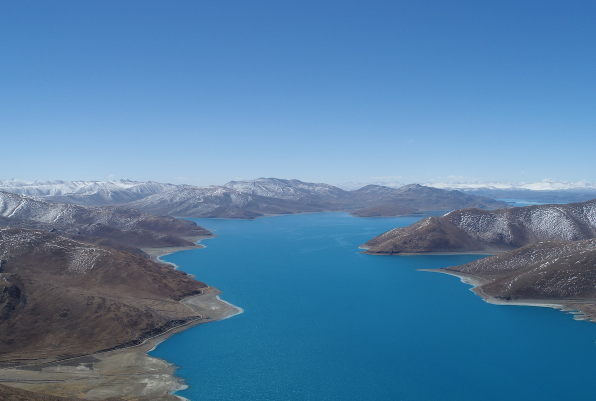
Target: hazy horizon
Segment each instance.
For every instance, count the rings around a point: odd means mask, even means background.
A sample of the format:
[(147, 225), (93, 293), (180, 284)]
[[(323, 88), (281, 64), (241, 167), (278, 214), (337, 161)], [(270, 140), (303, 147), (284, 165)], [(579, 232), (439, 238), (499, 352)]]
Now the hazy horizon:
[[(458, 179), (454, 177), (441, 181), (430, 181), (426, 182), (414, 181), (409, 181), (397, 178), (393, 179), (388, 179), (392, 177), (372, 177), (367, 181), (356, 181), (352, 180), (338, 183), (317, 181), (308, 181), (293, 177), (256, 177), (254, 178), (238, 178), (224, 182), (214, 182), (206, 184), (195, 184), (188, 182), (172, 182), (151, 180), (147, 180), (165, 184), (186, 185), (194, 185), (202, 187), (213, 186), (222, 186), (233, 181), (251, 181), (261, 179), (268, 179), (297, 180), (308, 183), (328, 184), (348, 190), (352, 190), (360, 188), (366, 185), (381, 185), (395, 187), (413, 184), (426, 185), (449, 188), (449, 185), (463, 188), (467, 187), (472, 188), (476, 184), (480, 185), (485, 184), (488, 186), (495, 184), (500, 185), (505, 189), (507, 185), (518, 186), (525, 185), (531, 187), (527, 189), (535, 189), (550, 190), (549, 185), (552, 187), (570, 185), (568, 186), (585, 184), (585, 187), (578, 186), (578, 189), (587, 188), (592, 189), (596, 189), (596, 182), (580, 181), (569, 181), (555, 180), (547, 178), (541, 180), (528, 182), (490, 181), (467, 181)], [(144, 182), (127, 178), (118, 178), (110, 177), (104, 180), (64, 180), (60, 179), (40, 180), (24, 180), (17, 178), (6, 178), (0, 177), (0, 182), (10, 181), (31, 183), (60, 182), (107, 182), (111, 181), (116, 182), (121, 181)], [(545, 188), (538, 188), (539, 184), (545, 184)]]

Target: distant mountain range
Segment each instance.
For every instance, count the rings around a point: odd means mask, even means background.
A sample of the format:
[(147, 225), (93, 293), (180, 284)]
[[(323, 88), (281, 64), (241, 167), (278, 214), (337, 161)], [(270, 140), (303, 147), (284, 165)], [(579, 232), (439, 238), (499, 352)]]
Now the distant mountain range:
[(52, 181), (44, 182), (0, 181), (0, 190), (30, 195), (47, 202), (66, 202), (89, 206), (121, 205), (155, 214), (182, 217), (233, 218), (250, 219), (267, 215), (310, 212), (347, 211), (361, 217), (409, 214), (426, 210), (449, 210), (466, 207), (491, 208), (507, 207), (506, 203), (486, 197), (467, 194), (462, 192), (427, 187), (415, 184), (394, 188), (375, 185), (369, 185), (354, 191), (347, 191), (331, 185), (273, 178), (262, 178), (248, 181), (233, 181), (221, 186), (198, 187), (194, 186), (124, 181), (90, 182), (74, 182)]
[(433, 187), (447, 189), (456, 189), (471, 194), (490, 197), (498, 199), (520, 199), (528, 201), (541, 202), (553, 202), (558, 203), (579, 202), (596, 198), (596, 183), (591, 183), (582, 181), (578, 182), (565, 182), (550, 180), (541, 180), (543, 181), (532, 183), (514, 183), (492, 182), (485, 183), (479, 182), (461, 182), (441, 183), (427, 184)]
[(0, 190), (8, 192), (36, 197), (40, 197), (49, 202), (78, 204), (88, 206), (100, 206), (122, 204), (143, 198), (150, 195), (163, 192), (176, 187), (176, 185), (153, 182), (139, 182), (127, 180), (103, 181), (32, 181), (10, 180), (0, 180)]
[[(537, 202), (551, 202), (558, 203), (579, 202), (596, 198), (596, 183), (592, 183), (584, 181), (574, 182), (568, 182), (545, 179), (541, 181), (529, 183), (495, 182), (468, 182), (460, 181), (438, 182), (423, 183), (422, 185), (435, 188), (451, 190), (458, 190), (470, 194), (497, 199), (518, 199)], [(353, 182), (338, 185), (343, 189), (350, 190), (356, 189), (365, 185), (365, 183)], [(380, 185), (396, 188), (404, 186), (402, 182), (393, 182), (387, 181)]]
[(574, 182), (568, 182), (545, 179), (539, 182), (527, 183), (523, 182), (519, 183), (503, 182), (465, 182), (459, 181), (432, 183), (424, 185), (445, 189), (470, 190), (486, 189), (495, 190), (520, 190), (543, 191), (585, 191), (587, 190), (596, 192), (596, 183), (592, 183), (584, 181)]

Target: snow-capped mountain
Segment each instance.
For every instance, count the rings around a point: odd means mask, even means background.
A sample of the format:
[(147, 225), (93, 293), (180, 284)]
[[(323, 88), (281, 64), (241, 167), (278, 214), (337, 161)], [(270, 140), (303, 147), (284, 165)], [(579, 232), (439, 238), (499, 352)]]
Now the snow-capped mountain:
[(265, 215), (295, 213), (335, 211), (354, 211), (373, 207), (375, 215), (384, 211), (393, 215), (398, 211), (449, 210), (466, 207), (495, 208), (508, 206), (505, 202), (498, 202), (483, 196), (422, 186), (414, 184), (398, 188), (370, 185), (350, 192), (325, 183), (309, 183), (294, 179), (260, 178), (255, 180), (230, 182), (222, 186), (199, 187), (188, 185), (163, 184), (152, 182), (138, 182), (125, 180), (101, 182), (74, 182), (52, 181), (42, 182), (0, 181), (0, 190), (33, 195), (36, 199), (54, 203), (67, 203), (90, 206), (116, 205), (129, 207), (154, 214), (187, 217), (254, 218)]
[(128, 180), (102, 181), (32, 181), (10, 180), (0, 180), (0, 190), (29, 196), (40, 197), (49, 202), (72, 203), (90, 206), (121, 204), (129, 202), (176, 187), (176, 185), (153, 182), (140, 182)]
[(345, 195), (343, 190), (337, 187), (328, 184), (318, 183), (309, 183), (294, 179), (289, 180), (273, 178), (261, 178), (254, 180), (236, 181), (232, 181), (224, 185), (224, 187), (232, 189), (244, 194), (295, 200), (301, 199), (306, 196), (320, 196), (334, 198), (338, 198)]
[(194, 244), (181, 237), (198, 237), (211, 234), (191, 221), (156, 216), (134, 209), (117, 206), (99, 207), (90, 207), (77, 205), (50, 203), (28, 196), (0, 191), (0, 225), (56, 232), (66, 235), (83, 235), (92, 237), (113, 239), (133, 247), (185, 246)]

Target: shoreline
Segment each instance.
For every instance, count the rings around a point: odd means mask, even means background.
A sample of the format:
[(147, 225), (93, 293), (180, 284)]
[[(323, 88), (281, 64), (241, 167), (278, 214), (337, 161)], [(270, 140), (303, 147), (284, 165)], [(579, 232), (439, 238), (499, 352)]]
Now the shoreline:
[(420, 271), (440, 273), (450, 275), (459, 278), (461, 282), (472, 286), (469, 290), (489, 304), (511, 306), (526, 306), (551, 308), (572, 315), (574, 320), (587, 320), (592, 322), (596, 322), (596, 301), (587, 299), (552, 300), (544, 299), (529, 299), (507, 300), (500, 299), (488, 294), (481, 289), (483, 285), (491, 282), (491, 280), (465, 273), (443, 269), (416, 269)]
[[(449, 252), (422, 252), (418, 253), (414, 252), (405, 253), (384, 253), (368, 252), (369, 247), (359, 246), (359, 249), (365, 250), (362, 254), (377, 256), (413, 256), (428, 255), (443, 256), (466, 255), (481, 255), (492, 256), (498, 254), (508, 252), (506, 251), (471, 251)], [(426, 271), (434, 271), (440, 269), (420, 269)]]
[(183, 238), (193, 242), (194, 242), (194, 245), (190, 246), (163, 247), (151, 248), (140, 248), (140, 250), (146, 253), (150, 258), (154, 262), (169, 265), (175, 266), (176, 270), (179, 267), (173, 263), (161, 260), (161, 257), (182, 251), (189, 250), (205, 248), (206, 246), (199, 243), (204, 240), (214, 238), (217, 236), (214, 234), (207, 236), (185, 237)]
[[(183, 379), (175, 375), (177, 366), (163, 359), (147, 355), (171, 336), (201, 324), (223, 320), (244, 312), (243, 309), (219, 298), (221, 291), (208, 285), (200, 294), (187, 297), (178, 301), (193, 312), (197, 318), (145, 340), (140, 344), (120, 349), (85, 355), (49, 363), (40, 362), (0, 369), (0, 383), (13, 387), (48, 395), (95, 400), (99, 400), (112, 397), (125, 397), (137, 400), (174, 401), (188, 401), (187, 398), (173, 394), (188, 387)], [(163, 261), (158, 258), (178, 251), (204, 248), (203, 244), (196, 246), (142, 249), (149, 254), (147, 250), (151, 251), (151, 259), (178, 268), (175, 264)], [(197, 240), (212, 238), (215, 236), (203, 237)]]

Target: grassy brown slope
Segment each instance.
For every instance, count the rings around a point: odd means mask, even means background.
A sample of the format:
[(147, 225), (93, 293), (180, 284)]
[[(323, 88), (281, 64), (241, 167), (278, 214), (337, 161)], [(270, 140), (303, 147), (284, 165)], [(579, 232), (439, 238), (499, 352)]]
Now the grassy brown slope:
[(463, 249), (471, 251), (479, 251), (482, 249), (476, 245), (474, 239), (447, 221), (443, 219), (435, 217), (429, 217), (407, 227), (393, 229), (370, 240), (364, 245), (368, 248), (366, 253), (375, 254), (384, 254), (388, 255), (402, 253), (447, 252), (457, 252)]
[(108, 248), (72, 240), (53, 234), (27, 230), (0, 228), (0, 293), (0, 361), (12, 361), (47, 358), (58, 359), (95, 352), (123, 345), (131, 345), (189, 320), (196, 319), (197, 315), (178, 302), (183, 298), (198, 293), (205, 285), (194, 280), (184, 273), (150, 261), (140, 256)]

